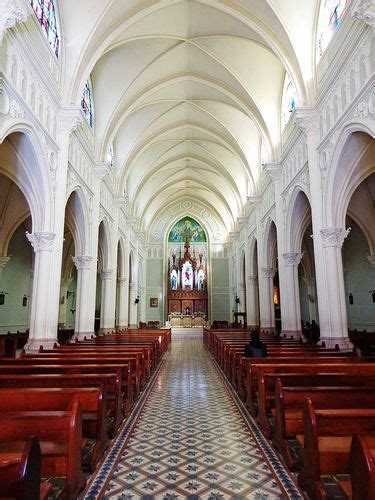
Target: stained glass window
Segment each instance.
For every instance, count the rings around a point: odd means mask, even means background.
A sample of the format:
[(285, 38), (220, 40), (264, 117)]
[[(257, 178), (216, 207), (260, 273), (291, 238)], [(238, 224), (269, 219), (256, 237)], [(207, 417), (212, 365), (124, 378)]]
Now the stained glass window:
[(93, 125), (93, 115), (92, 96), (90, 86), (88, 81), (87, 81), (84, 88), (81, 101), (81, 106), (83, 110), (86, 119), (90, 126), (91, 128)]
[(39, 22), (43, 29), (45, 33), (47, 39), (49, 43), (53, 49), (57, 57), (59, 55), (60, 41), (58, 27), (56, 17), (56, 11), (55, 6), (53, 0), (30, 0), (31, 5)]
[(286, 74), (284, 84), (283, 94), (282, 101), (282, 129), (289, 120), (290, 116), (292, 112), (295, 108), (297, 99), (297, 95), (295, 87), (288, 74)]
[(349, 3), (349, 0), (321, 0), (317, 34), (317, 60), (321, 57), (326, 49), (333, 35), (340, 23), (346, 8)]

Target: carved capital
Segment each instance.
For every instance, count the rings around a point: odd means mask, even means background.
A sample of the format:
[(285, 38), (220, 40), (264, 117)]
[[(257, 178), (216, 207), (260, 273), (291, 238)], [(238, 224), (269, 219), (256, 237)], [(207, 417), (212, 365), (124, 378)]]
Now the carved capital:
[(78, 270), (87, 270), (91, 269), (91, 266), (93, 258), (92, 256), (81, 255), (79, 256), (72, 257), (73, 262), (77, 269)]
[(301, 253), (294, 252), (290, 252), (288, 253), (284, 253), (283, 256), (285, 262), (285, 266), (288, 267), (297, 267), (299, 264), (304, 254), (303, 252)]
[(275, 276), (277, 269), (273, 268), (261, 268), (263, 275), (266, 278), (273, 278)]
[(11, 257), (7, 256), (3, 256), (1, 257), (0, 258), (0, 271), (4, 269), (10, 261)]
[[(375, 254), (370, 254), (372, 255), (367, 255), (367, 259), (370, 263), (373, 268), (375, 268)], [(0, 266), (1, 268), (1, 263)]]
[(6, 30), (14, 27), (17, 23), (21, 22), (25, 22), (27, 18), (30, 13), (26, 6), (24, 2), (19, 0), (3, 0), (0, 4), (0, 43), (2, 40)]
[(292, 122), (296, 125), (300, 127), (301, 129), (307, 133), (319, 133), (319, 121), (318, 114), (314, 108), (305, 107), (307, 108), (296, 108), (292, 113)]
[(280, 164), (281, 163), (266, 163), (264, 169), (265, 173), (274, 181), (272, 182), (277, 182), (281, 180), (282, 176), (282, 168)]
[(119, 287), (126, 287), (128, 282), (128, 279), (125, 277), (120, 277), (117, 279), (117, 283)]
[(261, 205), (261, 197), (257, 195), (249, 195), (248, 197), (247, 195), (247, 200), (250, 206), (253, 207), (257, 207)]
[(110, 167), (107, 163), (103, 163), (101, 164), (95, 165), (93, 170), (96, 177), (98, 179), (101, 181), (109, 172), (110, 171)]
[(137, 289), (137, 283), (130, 283), (129, 285), (129, 289), (132, 291), (136, 291)]
[(327, 228), (320, 231), (321, 236), (323, 244), (323, 247), (334, 247), (341, 248), (345, 239), (348, 235), (351, 229), (350, 226), (348, 229), (336, 228)]
[(128, 199), (127, 196), (123, 195), (115, 195), (113, 199), (113, 207), (119, 209), (122, 207), (125, 207), (127, 204)]
[(83, 119), (81, 109), (80, 107), (71, 107), (60, 110), (59, 115), (59, 131), (69, 136), (75, 129), (79, 126)]
[(352, 17), (360, 20), (368, 24), (372, 27), (375, 27), (375, 4), (373, 0), (353, 0), (350, 8)]
[(258, 281), (258, 277), (255, 275), (251, 275), (253, 276), (248, 276), (248, 282), (253, 285), (256, 285)]
[(112, 269), (108, 269), (100, 271), (100, 278), (103, 280), (109, 280), (113, 279), (114, 270)]
[(38, 232), (30, 233), (26, 230), (26, 236), (28, 240), (31, 244), (34, 249), (35, 253), (45, 251), (51, 252), (53, 248), (53, 242), (55, 238), (56, 234), (48, 232)]

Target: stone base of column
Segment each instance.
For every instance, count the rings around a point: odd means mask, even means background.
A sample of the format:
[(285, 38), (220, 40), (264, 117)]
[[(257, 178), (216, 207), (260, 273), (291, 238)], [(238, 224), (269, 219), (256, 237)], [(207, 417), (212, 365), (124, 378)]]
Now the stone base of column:
[(128, 327), (128, 329), (137, 329), (138, 328), (137, 324), (130, 324)]
[(295, 331), (282, 330), (280, 334), (281, 337), (285, 337), (290, 339), (297, 340), (303, 339), (303, 336), (301, 330)]
[(80, 341), (88, 340), (96, 336), (95, 334), (96, 333), (91, 331), (89, 332), (75, 332), (72, 338), (71, 339), (71, 343), (75, 343), (76, 339), (78, 341)]
[(39, 352), (40, 347), (43, 347), (43, 349), (52, 349), (57, 345), (59, 345), (56, 338), (52, 338), (48, 339), (29, 339), (23, 349), (24, 349), (26, 353), (35, 353)]
[(123, 326), (120, 325), (116, 327), (116, 331), (118, 332), (125, 331), (128, 327), (127, 325), (123, 325)]
[(275, 334), (276, 332), (276, 328), (271, 326), (265, 326), (261, 325), (259, 328), (260, 332), (264, 331), (263, 330), (268, 332), (272, 334)]
[(349, 352), (353, 350), (354, 346), (350, 341), (348, 337), (331, 337), (333, 338), (325, 337), (320, 337), (320, 339), (318, 343), (321, 346), (324, 341), (326, 348), (336, 348), (337, 345), (339, 349), (339, 350), (343, 352)]
[(99, 332), (99, 336), (104, 336), (114, 332), (116, 330), (113, 328), (100, 328)]
[(260, 328), (260, 326), (258, 325), (252, 324), (248, 324), (248, 328), (254, 330), (259, 330)]

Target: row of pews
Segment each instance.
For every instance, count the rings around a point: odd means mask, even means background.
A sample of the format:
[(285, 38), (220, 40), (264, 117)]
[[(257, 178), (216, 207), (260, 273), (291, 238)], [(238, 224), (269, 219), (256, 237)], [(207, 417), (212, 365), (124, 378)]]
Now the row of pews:
[(375, 356), (359, 357), (353, 353), (345, 353), (319, 346), (303, 344), (298, 340), (277, 338), (265, 332), (261, 333), (261, 340), (267, 344), (267, 358), (246, 358), (242, 356), (246, 344), (250, 339), (250, 331), (204, 329), (204, 342), (225, 375), (257, 422), (265, 437), (270, 441), (284, 463), (291, 471), (298, 472), (298, 482), (310, 499), (342, 498), (368, 500), (375, 498)]
[(85, 486), (87, 474), (94, 472), (124, 420), (128, 417), (141, 394), (160, 362), (171, 341), (171, 333), (169, 329), (146, 330), (134, 329), (111, 334), (64, 346), (57, 345), (51, 350), (40, 349), (36, 354), (21, 353), (20, 359), (0, 357), (0, 498), (29, 499), (33, 500), (56, 498), (69, 500), (75, 499)]

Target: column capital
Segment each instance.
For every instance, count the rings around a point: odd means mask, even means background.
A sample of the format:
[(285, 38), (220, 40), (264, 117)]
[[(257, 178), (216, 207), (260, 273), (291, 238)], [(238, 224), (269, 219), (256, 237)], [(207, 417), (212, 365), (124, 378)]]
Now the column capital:
[(4, 269), (7, 265), (9, 262), (11, 258), (10, 256), (4, 256), (0, 257), (0, 271)]
[(238, 290), (241, 291), (245, 291), (246, 289), (246, 284), (244, 283), (239, 283), (238, 286)]
[(58, 116), (59, 120), (59, 131), (69, 136), (81, 123), (83, 119), (82, 111), (80, 107), (67, 107), (62, 109), (61, 109)]
[[(374, 269), (375, 267), (375, 254), (368, 254), (366, 257), (369, 262)], [(1, 268), (1, 263), (0, 266)]]
[(111, 167), (106, 163), (102, 163), (94, 166), (93, 171), (96, 178), (100, 181), (108, 174), (111, 169)]
[(114, 270), (112, 269), (108, 269), (104, 270), (101, 270), (99, 274), (100, 274), (100, 278), (103, 280), (109, 280), (113, 279)]
[(91, 269), (91, 266), (93, 258), (92, 256), (80, 255), (81, 256), (76, 256), (72, 257), (72, 260), (78, 271), (79, 270), (87, 270)]
[(126, 287), (128, 282), (128, 278), (126, 277), (119, 277), (117, 280), (118, 286), (122, 287)]
[(286, 268), (287, 267), (298, 267), (299, 264), (304, 254), (304, 252), (300, 253), (296, 252), (287, 252), (289, 253), (284, 253), (283, 256)]
[(26, 236), (28, 240), (31, 244), (34, 249), (35, 253), (42, 251), (52, 252), (53, 246), (53, 242), (55, 238), (56, 234), (48, 232), (38, 232), (30, 233), (26, 230)]
[(21, 22), (25, 22), (30, 13), (24, 2), (19, 0), (4, 0), (0, 6), (0, 43), (2, 40), (6, 30), (14, 27), (17, 23)]
[(360, 20), (368, 24), (372, 27), (375, 27), (375, 3), (371, 0), (353, 0), (350, 8), (352, 17)]
[(277, 269), (275, 268), (261, 268), (261, 270), (263, 274), (264, 277), (269, 278), (273, 278), (275, 276)]
[(256, 275), (251, 275), (247, 277), (247, 278), (249, 282), (249, 283), (254, 285), (257, 284), (258, 280), (258, 276)]
[(324, 248), (331, 247), (342, 248), (342, 246), (351, 229), (350, 226), (348, 229), (336, 228), (326, 228), (321, 230), (320, 232)]
[(115, 195), (113, 198), (113, 207), (119, 209), (122, 207), (126, 207), (128, 201), (128, 197), (124, 194), (122, 195)]
[(319, 129), (319, 121), (318, 114), (315, 108), (309, 107), (297, 107), (292, 113), (292, 122), (296, 125), (300, 127), (305, 133), (318, 133)]
[(137, 290), (137, 283), (129, 283), (129, 290), (133, 291), (136, 290)]
[(282, 169), (281, 165), (282, 164), (273, 162), (274, 163), (269, 163), (265, 164), (264, 169), (265, 173), (271, 178), (273, 182), (281, 181)]

